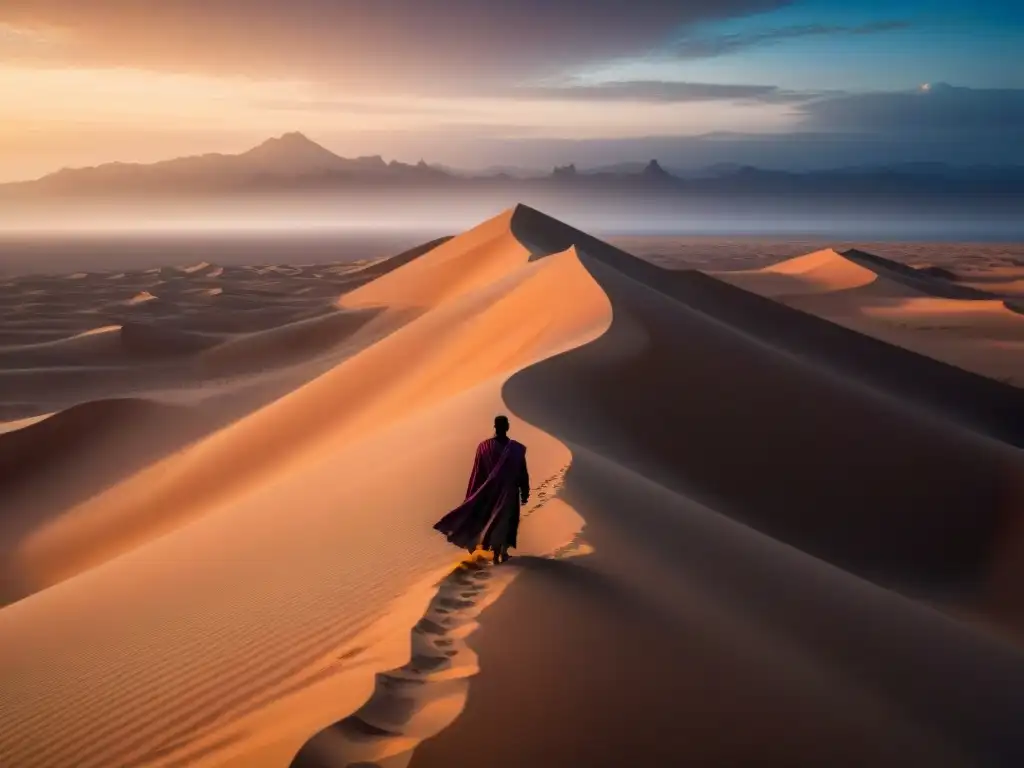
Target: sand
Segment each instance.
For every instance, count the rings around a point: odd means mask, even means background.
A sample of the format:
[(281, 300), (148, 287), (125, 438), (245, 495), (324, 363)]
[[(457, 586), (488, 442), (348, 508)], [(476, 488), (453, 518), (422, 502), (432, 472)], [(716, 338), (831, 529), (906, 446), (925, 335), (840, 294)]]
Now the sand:
[(712, 271), (707, 273), (731, 284), (883, 340), (1015, 386), (1024, 386), (1024, 308), (1018, 304), (1017, 268), (993, 266), (986, 270), (964, 271), (963, 277), (949, 270), (924, 267), (915, 268), (861, 251), (825, 249), (754, 270)]
[[(788, 304), (836, 297), (874, 324), (912, 316), (919, 325), (950, 324), (936, 335), (984, 345), (1011, 339), (1016, 315), (998, 299), (921, 293), (939, 277), (883, 269), (867, 255), (819, 252), (770, 271), (724, 276), (661, 269), (520, 205), (452, 239), (361, 268), (197, 265), (144, 272), (10, 280), (3, 311), (23, 319), (3, 353), (5, 423), (0, 430), (3, 565), (0, 622), (0, 765), (437, 766), (482, 761), (500, 765), (1018, 765), (1024, 757), (1024, 684), (1021, 505), (1024, 500), (1024, 396), (1018, 388)], [(498, 411), (511, 415), (514, 436), (528, 445), (533, 490), (512, 562), (496, 567), (450, 548), (430, 525), (461, 498), (472, 452)], [(129, 345), (125, 327), (147, 330)]]

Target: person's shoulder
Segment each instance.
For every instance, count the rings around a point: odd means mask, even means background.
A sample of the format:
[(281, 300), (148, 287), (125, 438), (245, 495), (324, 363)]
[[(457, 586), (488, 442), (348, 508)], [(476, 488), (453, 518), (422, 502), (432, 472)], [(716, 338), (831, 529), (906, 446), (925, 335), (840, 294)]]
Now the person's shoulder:
[(496, 443), (496, 439), (492, 437), (484, 440), (479, 443), (477, 449), (479, 451), (483, 451), (489, 448)]
[(525, 444), (515, 440), (511, 440), (512, 444), (524, 453), (525, 453), (527, 449)]

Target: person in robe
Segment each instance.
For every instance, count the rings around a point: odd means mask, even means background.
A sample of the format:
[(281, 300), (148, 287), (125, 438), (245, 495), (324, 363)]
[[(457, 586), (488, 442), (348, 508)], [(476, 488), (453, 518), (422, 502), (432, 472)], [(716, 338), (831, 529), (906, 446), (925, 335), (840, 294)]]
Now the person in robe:
[(494, 419), (495, 436), (481, 442), (477, 448), (465, 500), (461, 505), (447, 514), (433, 527), (444, 534), (449, 542), (472, 553), (481, 548), (493, 552), (495, 564), (508, 561), (508, 549), (516, 547), (521, 505), (525, 505), (529, 498), (529, 480), (526, 462), (526, 446), (508, 437), (509, 423), (507, 417), (500, 415)]

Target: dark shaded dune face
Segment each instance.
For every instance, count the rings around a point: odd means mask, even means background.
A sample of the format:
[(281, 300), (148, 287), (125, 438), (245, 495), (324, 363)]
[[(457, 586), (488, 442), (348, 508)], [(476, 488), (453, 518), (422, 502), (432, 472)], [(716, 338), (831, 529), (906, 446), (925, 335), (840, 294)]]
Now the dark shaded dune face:
[(41, 366), (85, 366), (171, 359), (193, 355), (217, 343), (217, 338), (141, 323), (126, 323), (121, 327), (114, 326), (94, 330), (83, 335), (35, 344), (0, 348), (0, 368), (21, 368)]
[[(0, 553), (0, 606), (22, 599), (42, 587), (21, 570), (17, 555), (26, 538), (82, 501), (90, 498), (222, 425), (232, 417), (229, 411), (211, 412), (135, 398), (119, 398), (84, 402), (17, 430), (0, 434)], [(117, 521), (111, 526), (98, 528), (94, 534), (97, 541), (143, 533), (147, 527), (162, 522), (141, 518)], [(74, 551), (55, 553), (55, 561), (65, 565), (73, 561)]]
[(1024, 391), (886, 343), (740, 289), (693, 270), (676, 271), (662, 269), (521, 205), (512, 221), (513, 231), (527, 240), (542, 240), (543, 252), (549, 253), (577, 244), (589, 256), (693, 309), (782, 351), (887, 394), (901, 397), (909, 406), (923, 408), (1015, 446), (1024, 447)]
[(874, 271), (881, 276), (893, 280), (927, 295), (943, 298), (967, 300), (984, 300), (996, 298), (993, 294), (977, 289), (948, 282), (956, 279), (955, 274), (937, 267), (917, 269), (886, 258), (855, 249), (849, 249), (841, 254), (851, 261)]
[[(614, 318), (611, 330), (595, 342), (518, 374), (505, 389), (510, 406), (525, 419), (544, 425), (561, 439), (607, 457), (809, 553), (883, 583), (930, 593), (977, 583), (985, 575), (1000, 539), (1024, 503), (1024, 463), (1015, 449), (957, 425), (939, 410), (942, 398), (934, 398), (930, 408), (865, 384), (874, 368), (902, 354), (910, 372), (923, 376), (917, 386), (939, 388), (950, 403), (973, 394), (958, 389), (959, 376), (942, 377), (947, 365), (913, 367), (921, 358), (891, 347), (888, 359), (879, 360), (854, 348), (836, 348), (846, 340), (864, 338), (843, 329), (816, 339), (815, 328), (830, 325), (798, 313), (774, 345), (758, 335), (775, 317), (760, 300), (745, 304), (746, 295), (709, 278), (696, 279), (633, 267), (634, 258), (582, 236), (577, 243), (587, 268), (612, 301)], [(528, 239), (556, 250), (576, 234), (543, 221), (531, 224)], [(833, 356), (814, 363), (817, 343), (830, 346)], [(787, 348), (805, 340), (799, 355)], [(956, 416), (967, 420), (972, 410), (963, 408)], [(828, 363), (847, 353), (838, 369)], [(727, 310), (712, 316), (724, 297)]]
[(917, 268), (918, 272), (927, 277), (936, 278), (944, 280), (955, 281), (959, 279), (958, 275), (952, 271), (943, 267), (933, 265)]
[(25, 344), (0, 347), (0, 368), (5, 369), (44, 366), (71, 366), (81, 363), (91, 363), (116, 359), (122, 353), (119, 341), (120, 329), (116, 326), (94, 329), (86, 334)]
[(29, 483), (36, 475), (46, 474), (83, 452), (97, 451), (106, 440), (144, 425), (171, 424), (181, 412), (180, 408), (139, 399), (124, 398), (89, 402), (74, 406), (29, 426), (0, 435), (0, 493), (9, 493), (20, 485)]
[(216, 338), (156, 326), (137, 323), (125, 323), (120, 330), (120, 344), (125, 354), (134, 359), (159, 359), (193, 355), (218, 343)]

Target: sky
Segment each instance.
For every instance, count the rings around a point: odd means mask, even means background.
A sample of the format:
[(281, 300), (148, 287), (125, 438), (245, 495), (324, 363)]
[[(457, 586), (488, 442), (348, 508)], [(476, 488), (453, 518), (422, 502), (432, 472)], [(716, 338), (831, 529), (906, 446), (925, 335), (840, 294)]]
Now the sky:
[(826, 147), (821, 163), (933, 159), (963, 163), (1024, 159), (1024, 4), (1016, 0), (421, 0), (87, 0), (18, 0), (0, 3), (0, 180), (32, 178), (58, 169), (113, 161), (148, 162), (182, 155), (242, 151), (271, 136), (298, 130), (346, 157), (373, 154), (466, 167), (639, 160), (656, 150), (690, 166), (730, 159), (730, 152), (766, 166), (797, 162), (803, 147)]

